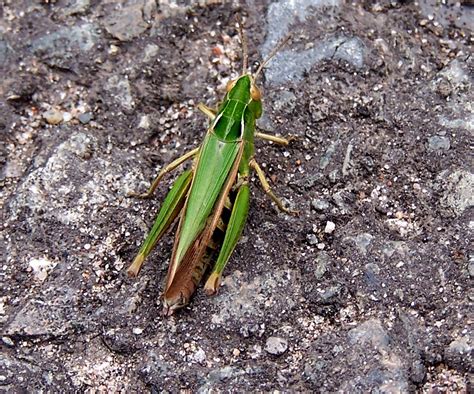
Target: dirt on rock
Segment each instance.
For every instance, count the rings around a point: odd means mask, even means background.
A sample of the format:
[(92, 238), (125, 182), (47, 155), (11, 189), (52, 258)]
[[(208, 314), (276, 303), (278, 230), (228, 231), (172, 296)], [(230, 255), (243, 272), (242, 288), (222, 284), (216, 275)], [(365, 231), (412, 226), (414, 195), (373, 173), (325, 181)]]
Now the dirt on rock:
[[(469, 392), (472, 369), (472, 315), (474, 263), (472, 248), (474, 178), (471, 147), (474, 127), (473, 42), (474, 8), (470, 2), (404, 1), (210, 1), (188, 2), (140, 0), (105, 2), (82, 0), (31, 1), (4, 1), (0, 11), (0, 203), (3, 221), (0, 231), (0, 322), (1, 326), (0, 389), (7, 391), (90, 392), (99, 390), (129, 392), (190, 390), (194, 392), (314, 391), (319, 392)], [(160, 297), (174, 238), (167, 234), (150, 257), (137, 279), (129, 279), (125, 272), (151, 225), (174, 176), (168, 176), (151, 201), (126, 197), (133, 191), (144, 191), (160, 168), (200, 143), (208, 123), (195, 107), (200, 101), (214, 107), (225, 92), (226, 83), (241, 71), (241, 53), (235, 15), (243, 18), (253, 65), (291, 31), (291, 43), (270, 63), (261, 82), (264, 97), (264, 114), (257, 126), (267, 133), (297, 137), (288, 148), (258, 140), (255, 154), (276, 192), (291, 208), (301, 210), (297, 217), (279, 213), (253, 178), (251, 207), (245, 232), (226, 268), (220, 294), (207, 298), (199, 288), (190, 305), (170, 318), (161, 316)]]

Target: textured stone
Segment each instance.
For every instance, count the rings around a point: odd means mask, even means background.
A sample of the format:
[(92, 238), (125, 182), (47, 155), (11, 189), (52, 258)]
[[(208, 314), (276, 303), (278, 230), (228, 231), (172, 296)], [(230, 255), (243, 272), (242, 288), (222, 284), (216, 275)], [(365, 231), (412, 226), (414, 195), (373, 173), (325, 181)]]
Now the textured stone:
[(273, 355), (281, 355), (287, 351), (288, 347), (288, 343), (286, 339), (278, 337), (269, 337), (266, 342), (265, 347), (265, 351)]
[(143, 18), (143, 4), (138, 3), (119, 9), (111, 14), (104, 22), (105, 27), (108, 33), (121, 41), (129, 41), (139, 36), (147, 30), (149, 26), (147, 22)]

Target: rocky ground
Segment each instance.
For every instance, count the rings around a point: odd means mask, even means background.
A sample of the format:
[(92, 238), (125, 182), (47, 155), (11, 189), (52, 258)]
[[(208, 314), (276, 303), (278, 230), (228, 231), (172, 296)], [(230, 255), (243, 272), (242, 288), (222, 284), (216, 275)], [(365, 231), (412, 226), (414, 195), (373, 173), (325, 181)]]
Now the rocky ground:
[[(474, 263), (469, 243), (473, 227), (472, 135), (474, 130), (473, 55), (474, 8), (471, 1), (403, 1), (355, 2), (304, 0), (270, 2), (254, 0), (241, 5), (225, 1), (200, 1), (191, 6), (175, 1), (6, 0), (0, 12), (0, 134), (1, 274), (0, 315), (1, 328), (0, 389), (8, 391), (179, 391), (299, 391), (396, 392), (469, 392), (472, 369), (472, 314)], [(144, 191), (160, 167), (200, 143), (208, 121), (194, 108), (199, 101), (213, 106), (223, 94), (226, 82), (237, 75), (242, 64), (236, 26), (236, 14), (243, 15), (252, 59), (258, 60), (291, 31), (291, 43), (270, 63), (263, 82), (265, 114), (258, 125), (268, 133), (297, 136), (295, 143), (285, 148), (258, 141), (257, 156), (277, 193), (292, 207), (300, 209), (300, 217), (279, 214), (255, 181), (248, 225), (227, 269), (219, 295), (210, 299), (198, 291), (190, 306), (169, 319), (161, 317), (159, 301), (173, 238), (167, 235), (137, 279), (128, 279), (124, 272), (150, 227), (173, 176), (168, 178), (151, 201), (126, 198), (131, 191)]]

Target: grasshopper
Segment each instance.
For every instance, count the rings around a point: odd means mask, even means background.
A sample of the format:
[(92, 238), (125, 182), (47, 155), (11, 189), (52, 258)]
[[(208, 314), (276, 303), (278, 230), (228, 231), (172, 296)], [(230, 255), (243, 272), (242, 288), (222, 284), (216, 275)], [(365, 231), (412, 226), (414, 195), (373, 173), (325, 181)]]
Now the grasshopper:
[[(176, 180), (165, 199), (152, 228), (127, 272), (131, 276), (137, 276), (145, 260), (159, 240), (179, 215), (179, 221), (163, 294), (163, 314), (168, 316), (188, 304), (200, 281), (214, 253), (209, 251), (209, 246), (216, 250), (217, 259), (204, 287), (205, 293), (211, 295), (216, 293), (220, 284), (222, 273), (240, 237), (247, 218), (249, 207), (249, 179), (251, 170), (255, 171), (265, 192), (276, 204), (281, 211), (293, 214), (297, 213), (286, 208), (272, 191), (264, 173), (254, 157), (254, 137), (285, 145), (290, 144), (288, 139), (257, 132), (256, 121), (262, 114), (261, 93), (255, 81), (267, 63), (287, 41), (288, 37), (278, 45), (260, 65), (254, 74), (248, 71), (248, 54), (246, 41), (239, 23), (239, 31), (243, 54), (243, 70), (241, 75), (227, 84), (225, 97), (216, 110), (199, 103), (198, 109), (210, 118), (210, 123), (201, 145), (185, 154), (164, 167), (153, 182), (147, 193), (134, 196), (145, 198), (151, 197), (164, 176), (188, 160), (193, 159), (192, 168), (183, 172)], [(222, 235), (216, 246), (215, 238), (218, 231)], [(228, 211), (226, 222), (222, 219)]]

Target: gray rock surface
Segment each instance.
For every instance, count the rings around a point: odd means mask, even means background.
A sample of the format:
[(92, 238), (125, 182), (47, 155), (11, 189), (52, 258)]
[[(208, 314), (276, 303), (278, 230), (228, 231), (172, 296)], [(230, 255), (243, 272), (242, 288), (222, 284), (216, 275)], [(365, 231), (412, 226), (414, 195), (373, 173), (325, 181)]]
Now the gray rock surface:
[[(301, 0), (248, 2), (237, 9), (236, 2), (212, 1), (186, 2), (65, 0), (61, 1), (9, 1), (2, 5), (0, 24), (0, 219), (0, 392), (156, 392), (166, 387), (170, 392), (467, 392), (472, 371), (472, 290), (473, 172), (470, 147), (474, 125), (472, 74), (472, 8), (463, 2), (398, 1), (362, 2)], [(165, 235), (136, 280), (124, 273), (148, 231), (174, 175), (167, 176), (151, 201), (127, 198), (131, 191), (144, 191), (162, 166), (199, 144), (208, 122), (195, 108), (200, 101), (213, 106), (224, 96), (226, 83), (241, 71), (241, 53), (234, 15), (242, 14), (249, 42), (250, 64), (261, 59), (290, 31), (293, 38), (267, 67), (259, 82), (263, 93), (264, 116), (260, 125), (265, 132), (298, 137), (287, 148), (256, 141), (256, 158), (265, 170), (276, 193), (302, 213), (297, 217), (278, 213), (253, 180), (250, 212), (244, 234), (225, 271), (219, 294), (207, 298), (199, 288), (189, 306), (169, 319), (161, 316), (160, 297), (174, 238)]]
[(450, 147), (450, 141), (448, 137), (442, 136), (433, 136), (429, 138), (429, 148), (435, 151), (442, 150), (448, 150)]
[(142, 18), (146, 19), (147, 9), (148, 7), (148, 14), (155, 7), (154, 2), (143, 0), (144, 1), (133, 2), (129, 5), (124, 5), (118, 4), (116, 9), (111, 12), (104, 20), (104, 25), (107, 32), (121, 41), (129, 41), (140, 36), (140, 35), (146, 31), (149, 26), (147, 21)]
[(68, 69), (77, 69), (77, 55), (82, 56), (86, 53), (92, 50), (97, 41), (98, 35), (96, 31), (97, 27), (92, 24), (78, 24), (74, 26), (61, 27), (54, 31), (46, 33), (31, 42), (31, 50), (36, 56), (50, 66)]

